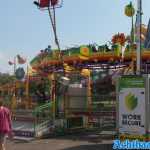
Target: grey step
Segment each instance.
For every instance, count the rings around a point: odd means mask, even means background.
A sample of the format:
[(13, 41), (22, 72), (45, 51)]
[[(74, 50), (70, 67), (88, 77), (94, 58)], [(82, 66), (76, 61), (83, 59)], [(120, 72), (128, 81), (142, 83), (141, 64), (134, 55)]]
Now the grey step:
[(20, 130), (29, 131), (33, 131), (34, 129), (34, 123), (33, 122), (21, 121), (13, 121), (13, 125), (11, 126), (13, 126), (13, 130)]
[(34, 110), (17, 110), (13, 113), (15, 114), (26, 115), (32, 115), (33, 111)]
[(13, 130), (15, 136), (21, 137), (32, 138), (35, 136), (35, 133), (31, 131), (27, 131), (19, 130)]
[(34, 137), (27, 137), (19, 136), (15, 136), (14, 135), (13, 140), (17, 140), (22, 141), (29, 142), (35, 139)]
[(116, 135), (116, 131), (102, 131), (98, 134), (101, 135)]
[(26, 115), (27, 116), (19, 115), (15, 115), (14, 117), (13, 115), (13, 120), (16, 121), (29, 121), (33, 122), (35, 119), (35, 117)]

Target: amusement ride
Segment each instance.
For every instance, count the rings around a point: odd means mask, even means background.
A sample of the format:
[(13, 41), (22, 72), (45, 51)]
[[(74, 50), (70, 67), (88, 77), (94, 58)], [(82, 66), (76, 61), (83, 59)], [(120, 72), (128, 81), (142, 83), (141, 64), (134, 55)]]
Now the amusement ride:
[[(135, 10), (132, 3), (125, 6), (125, 15), (131, 18), (132, 26), (130, 35), (126, 35), (123, 33), (118, 33), (113, 35), (109, 44), (100, 45), (92, 44), (87, 44), (62, 50), (59, 43), (56, 27), (56, 13), (55, 15), (56, 8), (61, 8), (63, 3), (61, 0), (38, 0), (33, 3), (41, 10), (48, 11), (54, 35), (54, 39), (57, 49), (52, 49), (50, 45), (45, 49), (40, 51), (40, 53), (31, 60), (30, 64), (32, 68), (31, 74), (28, 72), (24, 80), (17, 80), (15, 85), (5, 85), (0, 88), (2, 92), (9, 94), (12, 98), (10, 106), (13, 110), (14, 122), (14, 131), (17, 136), (24, 137), (40, 137), (46, 134), (62, 134), (70, 132), (74, 132), (81, 129), (100, 129), (106, 126), (108, 126), (115, 130), (116, 104), (116, 77), (124, 74), (129, 75), (145, 73), (149, 74), (150, 66), (150, 20), (147, 26), (141, 23), (142, 12), (140, 0), (138, 0), (138, 8), (135, 23), (134, 20)], [(13, 98), (13, 91), (18, 91), (20, 95)], [(26, 92), (27, 97), (24, 98), (23, 92)], [(20, 127), (23, 122), (24, 127)], [(17, 98), (21, 101), (15, 99)]]

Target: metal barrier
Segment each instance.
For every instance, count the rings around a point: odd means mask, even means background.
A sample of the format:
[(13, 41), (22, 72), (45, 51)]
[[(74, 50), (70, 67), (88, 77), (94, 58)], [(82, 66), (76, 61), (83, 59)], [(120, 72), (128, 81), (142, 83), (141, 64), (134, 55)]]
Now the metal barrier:
[(13, 119), (13, 130), (15, 134), (15, 136), (22, 137), (30, 138), (31, 137), (40, 137), (44, 135), (49, 133), (50, 126), (52, 126), (52, 119), (51, 114), (52, 116), (51, 109), (52, 104), (51, 103), (47, 103), (45, 104), (37, 107), (33, 110), (18, 110), (14, 112)]

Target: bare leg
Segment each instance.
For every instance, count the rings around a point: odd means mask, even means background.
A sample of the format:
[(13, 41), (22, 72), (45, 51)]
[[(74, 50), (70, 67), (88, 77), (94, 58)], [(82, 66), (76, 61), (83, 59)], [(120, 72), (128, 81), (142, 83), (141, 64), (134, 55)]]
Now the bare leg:
[(5, 144), (2, 144), (2, 150), (7, 150), (5, 148)]
[(6, 135), (4, 134), (5, 135), (1, 135), (0, 139), (1, 137), (0, 142), (0, 150), (6, 150), (5, 146), (6, 140)]
[(5, 144), (4, 143), (0, 143), (0, 150), (7, 150), (5, 148)]

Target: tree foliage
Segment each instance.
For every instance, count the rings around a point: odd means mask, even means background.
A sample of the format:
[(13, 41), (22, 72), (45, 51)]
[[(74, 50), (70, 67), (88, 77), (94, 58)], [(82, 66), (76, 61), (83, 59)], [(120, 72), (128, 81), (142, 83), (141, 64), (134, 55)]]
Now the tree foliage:
[(0, 86), (5, 85), (3, 84), (11, 83), (15, 81), (15, 77), (14, 76), (7, 73), (0, 73)]

